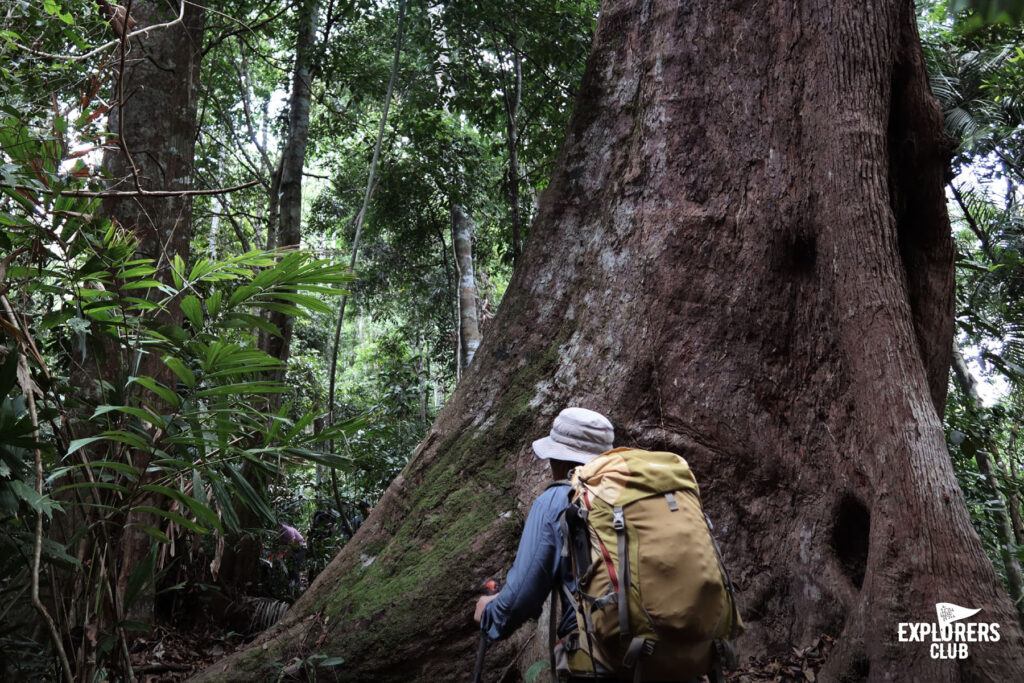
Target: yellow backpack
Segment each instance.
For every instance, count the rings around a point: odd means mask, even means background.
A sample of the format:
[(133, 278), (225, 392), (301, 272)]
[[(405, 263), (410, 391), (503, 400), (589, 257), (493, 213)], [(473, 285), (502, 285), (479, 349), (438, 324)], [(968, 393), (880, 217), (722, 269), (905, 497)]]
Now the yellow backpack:
[(617, 448), (574, 470), (570, 505), (563, 516), (564, 555), (569, 555), (577, 587), (570, 599), (576, 610), (578, 629), (576, 649), (563, 654), (563, 666), (573, 673), (598, 673), (623, 678), (665, 680), (689, 679), (711, 672), (716, 650), (732, 654), (731, 642), (744, 631), (730, 581), (700, 502), (698, 486), (686, 460), (672, 453)]

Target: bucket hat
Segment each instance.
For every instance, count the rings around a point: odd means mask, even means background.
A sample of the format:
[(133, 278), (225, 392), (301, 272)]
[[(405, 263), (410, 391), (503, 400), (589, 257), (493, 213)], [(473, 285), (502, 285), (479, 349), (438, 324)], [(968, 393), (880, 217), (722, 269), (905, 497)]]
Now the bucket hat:
[(600, 413), (579, 407), (572, 407), (562, 410), (554, 420), (549, 436), (533, 441), (533, 450), (540, 459), (553, 459), (586, 464), (599, 455), (613, 448), (614, 429), (610, 421)]

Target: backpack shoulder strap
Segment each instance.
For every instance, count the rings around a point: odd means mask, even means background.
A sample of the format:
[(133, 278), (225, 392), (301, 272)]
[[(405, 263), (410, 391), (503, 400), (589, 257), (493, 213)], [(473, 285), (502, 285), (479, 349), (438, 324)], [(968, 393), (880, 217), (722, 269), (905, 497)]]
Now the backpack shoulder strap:
[(557, 638), (557, 619), (556, 612), (559, 594), (558, 588), (555, 588), (550, 595), (549, 618), (549, 627), (548, 640), (550, 663), (550, 673), (552, 683), (558, 683), (557, 664), (555, 651), (555, 647)]

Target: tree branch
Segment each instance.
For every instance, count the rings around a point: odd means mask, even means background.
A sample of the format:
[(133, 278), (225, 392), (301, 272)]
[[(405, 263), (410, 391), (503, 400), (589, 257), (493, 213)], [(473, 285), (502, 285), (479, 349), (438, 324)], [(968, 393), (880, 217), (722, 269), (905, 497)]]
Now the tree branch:
[[(116, 46), (122, 42), (122, 36), (102, 45), (83, 55), (60, 55), (42, 52), (20, 44), (14, 41), (10, 41), (14, 46), (36, 56), (65, 61), (84, 61), (109, 48)], [(182, 22), (185, 9), (185, 0), (181, 0), (178, 18), (162, 24), (156, 24), (124, 35), (125, 40), (136, 37), (157, 29), (167, 28)]]
[[(68, 683), (72, 683), (72, 670), (55, 623), (39, 596), (39, 586), (42, 540), (43, 536), (43, 511), (37, 509), (31, 572), (31, 596), (33, 605), (47, 624), (54, 647), (58, 654), (64, 679)], [(40, 437), (35, 399), (36, 389), (29, 370), (25, 342), (19, 342), (17, 376), (28, 405), (30, 418), (33, 429), (33, 440), (40, 442)], [(35, 491), (41, 498), (43, 494), (43, 470), (41, 449), (34, 447), (34, 463), (36, 479)], [(18, 320), (7, 298), (3, 296), (3, 307), (12, 324), (17, 326)]]
[(257, 179), (237, 186), (202, 190), (145, 190), (111, 191), (64, 190), (60, 191), (47, 190), (25, 185), (16, 185), (0, 183), (1, 187), (56, 196), (95, 198), (165, 197), (190, 196), (204, 196), (226, 194), (248, 188), (261, 183)]
[(991, 249), (988, 237), (983, 232), (971, 213), (961, 193), (954, 183), (950, 181), (949, 185), (956, 201), (963, 213), (966, 221), (970, 229), (979, 240), (983, 251), (992, 263), (996, 265), (997, 261)]

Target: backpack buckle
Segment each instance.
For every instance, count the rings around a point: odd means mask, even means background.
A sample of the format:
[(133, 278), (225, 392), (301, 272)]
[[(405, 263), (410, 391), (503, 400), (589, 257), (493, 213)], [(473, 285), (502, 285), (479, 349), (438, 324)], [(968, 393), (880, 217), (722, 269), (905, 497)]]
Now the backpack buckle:
[(620, 531), (625, 529), (625, 522), (623, 509), (620, 507), (615, 507), (613, 514), (613, 527), (616, 531)]

